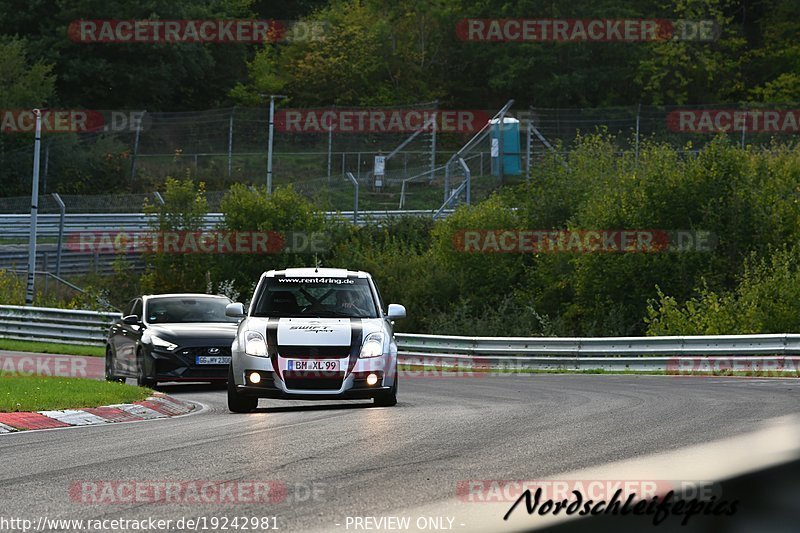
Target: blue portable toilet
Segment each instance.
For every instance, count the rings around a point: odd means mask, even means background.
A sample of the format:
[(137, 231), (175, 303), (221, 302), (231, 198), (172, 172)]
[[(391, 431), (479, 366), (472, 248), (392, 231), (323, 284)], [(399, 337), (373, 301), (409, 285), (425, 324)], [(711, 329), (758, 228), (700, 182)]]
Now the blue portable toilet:
[(493, 119), (490, 121), (491, 127), (490, 140), (491, 138), (491, 170), (493, 176), (499, 176), (499, 143), (500, 135), (503, 134), (503, 169), (505, 175), (518, 175), (522, 174), (520, 143), (520, 124), (519, 120), (511, 117), (504, 117), (504, 122), (502, 132), (500, 126), (499, 119)]

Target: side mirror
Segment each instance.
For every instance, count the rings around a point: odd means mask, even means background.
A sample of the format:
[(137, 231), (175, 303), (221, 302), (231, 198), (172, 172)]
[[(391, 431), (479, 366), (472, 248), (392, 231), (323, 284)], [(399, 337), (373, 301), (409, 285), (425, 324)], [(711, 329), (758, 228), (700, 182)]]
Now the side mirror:
[(392, 320), (404, 318), (406, 317), (406, 310), (404, 306), (399, 304), (389, 304), (388, 308), (387, 317), (388, 319)]
[(122, 318), (122, 323), (126, 325), (140, 325), (141, 323), (139, 317), (136, 315), (127, 315)]
[(237, 302), (235, 303), (231, 303), (226, 305), (225, 311), (225, 315), (231, 317), (237, 318), (241, 318), (245, 316), (245, 313), (243, 304)]

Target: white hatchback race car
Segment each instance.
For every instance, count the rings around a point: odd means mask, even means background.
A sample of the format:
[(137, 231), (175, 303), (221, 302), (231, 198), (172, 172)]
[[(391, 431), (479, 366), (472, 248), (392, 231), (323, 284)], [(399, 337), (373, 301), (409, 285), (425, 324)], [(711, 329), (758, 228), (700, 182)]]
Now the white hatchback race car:
[(397, 403), (397, 347), (393, 335), (392, 320), (405, 317), (406, 311), (402, 305), (392, 304), (385, 308), (371, 275), (365, 272), (325, 268), (299, 268), (266, 272), (261, 276), (246, 314), (242, 303), (229, 304), (225, 312), (229, 316), (242, 318), (231, 351), (232, 357), (228, 379), (228, 407), (233, 412), (250, 412), (256, 408), (259, 398), (314, 400), (335, 399), (374, 399), (374, 405), (391, 406)]

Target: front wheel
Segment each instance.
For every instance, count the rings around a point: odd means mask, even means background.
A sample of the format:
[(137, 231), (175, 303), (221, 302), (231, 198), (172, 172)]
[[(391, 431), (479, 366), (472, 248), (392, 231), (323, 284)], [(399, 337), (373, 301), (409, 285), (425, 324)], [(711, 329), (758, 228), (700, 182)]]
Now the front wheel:
[(145, 363), (143, 354), (140, 350), (137, 354), (137, 385), (141, 387), (154, 388), (156, 385), (156, 380), (146, 374)]
[(232, 363), (229, 367), (227, 386), (227, 393), (228, 407), (231, 412), (238, 413), (248, 413), (256, 409), (258, 402), (258, 398), (242, 395), (236, 388), (236, 384), (234, 380)]
[(373, 405), (380, 407), (387, 407), (397, 405), (398, 378), (399, 378), (397, 371), (395, 371), (395, 376), (394, 383), (391, 389), (386, 392), (382, 392), (378, 395), (374, 397), (374, 401)]

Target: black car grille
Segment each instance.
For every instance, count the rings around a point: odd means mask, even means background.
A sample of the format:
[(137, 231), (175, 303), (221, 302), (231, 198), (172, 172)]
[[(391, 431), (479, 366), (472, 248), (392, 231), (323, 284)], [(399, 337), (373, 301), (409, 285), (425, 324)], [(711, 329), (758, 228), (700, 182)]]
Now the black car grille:
[(339, 372), (334, 373), (312, 372), (299, 372), (285, 371), (283, 374), (284, 381), (288, 389), (303, 390), (337, 390), (341, 388), (343, 381), (343, 374)]
[(277, 346), (279, 356), (286, 358), (309, 359), (339, 359), (349, 357), (351, 349), (350, 346), (325, 346), (321, 347), (315, 346)]

